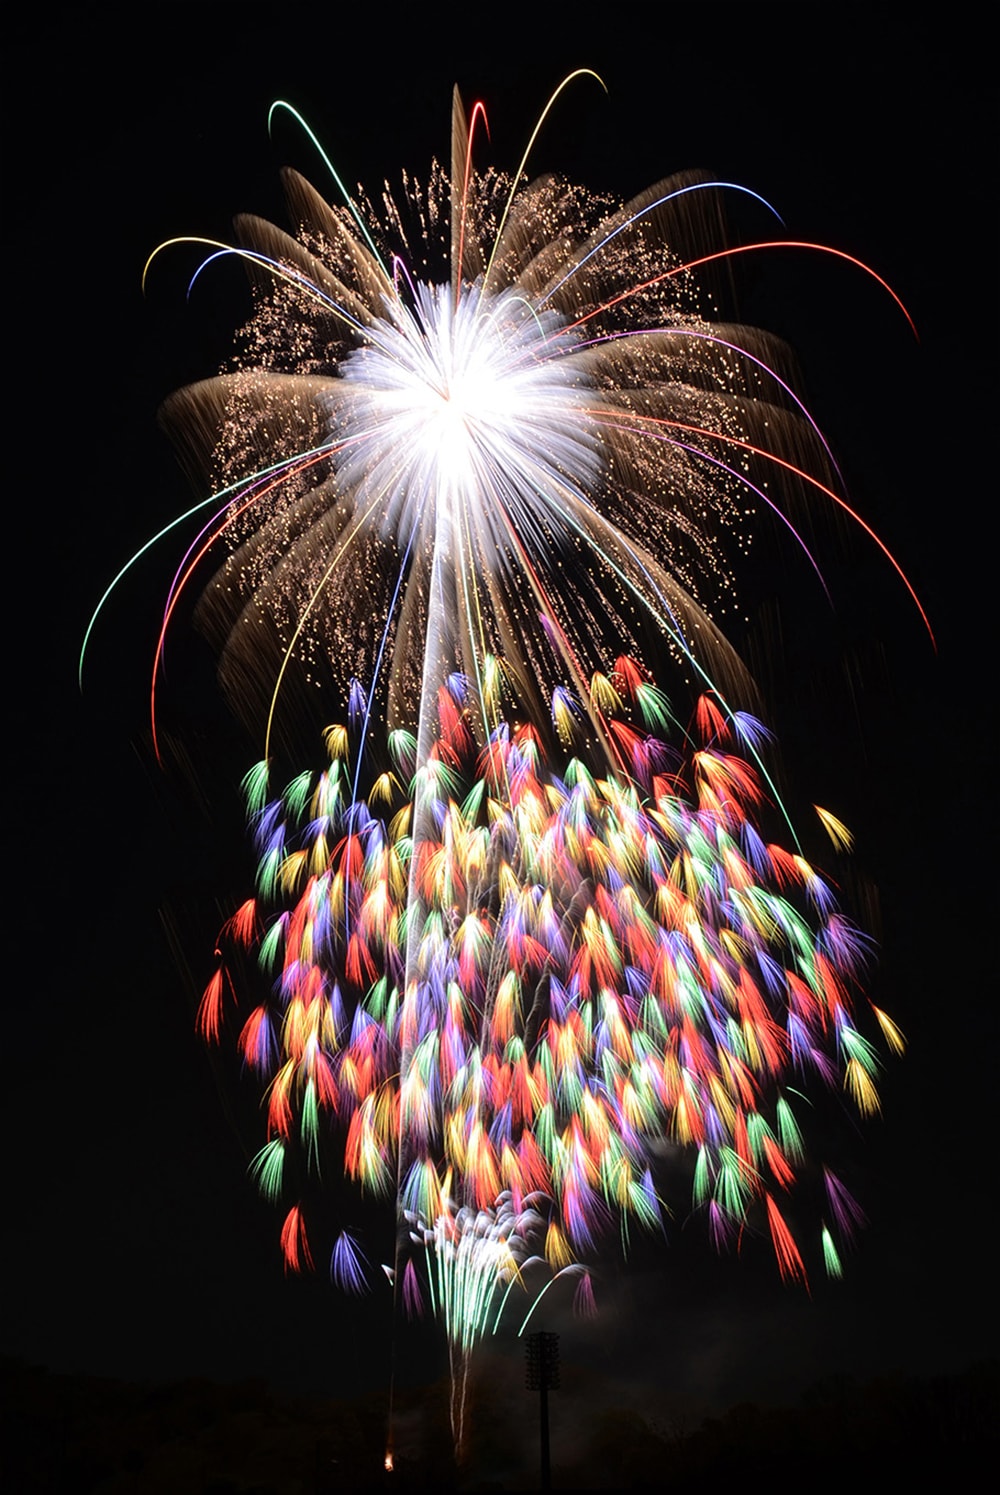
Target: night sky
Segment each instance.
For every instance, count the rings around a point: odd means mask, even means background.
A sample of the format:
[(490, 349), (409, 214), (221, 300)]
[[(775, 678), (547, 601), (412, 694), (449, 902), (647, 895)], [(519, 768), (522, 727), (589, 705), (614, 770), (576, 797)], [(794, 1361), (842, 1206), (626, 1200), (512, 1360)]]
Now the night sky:
[[(609, 88), (578, 82), (552, 116), (532, 162), (625, 198), (672, 171), (702, 165), (776, 203), (791, 238), (826, 242), (871, 264), (908, 305), (921, 341), (876, 284), (844, 264), (782, 250), (735, 271), (737, 310), (795, 346), (811, 407), (844, 469), (853, 501), (911, 576), (939, 638), (936, 656), (899, 580), (871, 546), (831, 525), (820, 543), (836, 613), (790, 550), (764, 535), (739, 573), (749, 618), (745, 633), (799, 799), (828, 805), (857, 832), (857, 863), (879, 891), (881, 955), (872, 991), (909, 1036), (907, 1059), (887, 1063), (883, 1117), (860, 1127), (845, 1114), (840, 1145), (870, 1221), (839, 1285), (783, 1288), (765, 1242), (719, 1261), (697, 1225), (671, 1222), (669, 1243), (643, 1247), (626, 1270), (609, 1254), (596, 1283), (602, 1318), (582, 1325), (556, 1314), (575, 1393), (566, 1421), (602, 1404), (661, 1410), (672, 1397), (720, 1408), (742, 1399), (788, 1398), (821, 1376), (958, 1371), (998, 1350), (995, 1288), (996, 888), (987, 849), (997, 828), (986, 774), (991, 690), (993, 473), (987, 368), (995, 334), (995, 267), (987, 267), (986, 87), (982, 37), (948, 38), (902, 9), (847, 6), (655, 9), (627, 40), (521, 18), (467, 24), (435, 9), (345, 32), (332, 6), (293, 12), (221, 5), (144, 8), (128, 26), (57, 7), (14, 31), (7, 85), (8, 377), (18, 384), (8, 434), (9, 587), (8, 792), (15, 810), (7, 841), (5, 1352), (53, 1369), (130, 1378), (267, 1376), (276, 1386), (342, 1397), (386, 1382), (389, 1301), (346, 1302), (323, 1281), (285, 1278), (278, 1249), (279, 1216), (260, 1202), (244, 1170), (255, 1145), (253, 1090), (202, 1051), (192, 1023), (219, 919), (250, 890), (237, 786), (255, 755), (214, 693), (206, 647), (185, 635), (174, 644), (163, 711), (176, 767), (164, 777), (152, 762), (144, 704), (159, 602), (179, 552), (166, 547), (125, 582), (95, 631), (84, 698), (75, 689), (78, 645), (92, 608), (121, 564), (190, 497), (155, 415), (170, 390), (217, 370), (248, 300), (234, 266), (184, 300), (190, 257), (162, 258), (144, 299), (141, 266), (159, 241), (185, 232), (223, 239), (240, 210), (285, 223), (277, 170), (287, 163), (319, 179), (310, 145), (286, 122), (267, 138), (267, 105), (284, 97), (309, 119), (348, 182), (375, 186), (448, 151), (451, 84), (487, 104), (492, 134), (479, 157), (513, 168), (550, 90), (575, 66), (596, 68)], [(441, 1374), (435, 1338), (416, 1331), (401, 1352), (404, 1377)]]

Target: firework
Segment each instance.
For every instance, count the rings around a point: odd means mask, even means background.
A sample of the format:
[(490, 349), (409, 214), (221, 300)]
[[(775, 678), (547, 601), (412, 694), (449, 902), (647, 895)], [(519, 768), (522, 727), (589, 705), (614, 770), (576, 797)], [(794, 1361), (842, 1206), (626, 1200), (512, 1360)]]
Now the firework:
[[(222, 684), (265, 745), (245, 784), (258, 865), (255, 894), (227, 921), (197, 1022), (211, 1043), (231, 1032), (264, 1091), (267, 1134), (253, 1170), (263, 1192), (282, 1207), (284, 1260), (295, 1271), (329, 1258), (334, 1281), (355, 1292), (372, 1283), (371, 1251), (348, 1222), (331, 1231), (316, 1203), (333, 1174), (394, 1205), (397, 1243), (387, 1270), (408, 1309), (430, 1304), (465, 1353), (537, 1268), (574, 1278), (584, 1308), (592, 1291), (585, 1267), (608, 1236), (659, 1227), (679, 1175), (719, 1247), (759, 1224), (786, 1278), (807, 1274), (785, 1203), (805, 1167), (796, 1106), (803, 1084), (839, 1087), (864, 1115), (877, 1109), (875, 1031), (898, 1050), (899, 1032), (860, 990), (868, 943), (838, 908), (831, 884), (806, 858), (773, 786), (752, 682), (709, 611), (732, 600), (727, 552), (748, 542), (753, 512), (773, 514), (803, 548), (793, 506), (811, 500), (850, 511), (826, 442), (794, 390), (785, 352), (770, 336), (713, 320), (700, 277), (725, 254), (720, 203), (742, 188), (693, 174), (667, 179), (622, 207), (560, 180), (472, 169), (472, 125), (455, 97), (450, 168), (371, 202), (360, 193), (332, 207), (298, 174), (284, 175), (296, 234), (241, 218), (236, 246), (209, 245), (208, 260), (238, 254), (250, 269), (257, 303), (231, 369), (170, 399), (164, 420), (192, 466), (211, 475), (210, 516), (176, 573), (162, 629), (206, 557), (225, 556), (201, 603), (201, 620), (220, 648)], [(859, 1211), (841, 1181), (827, 1171), (822, 1256), (832, 1274)], [(323, 701), (324, 763), (295, 773), (296, 734)], [(849, 834), (824, 810), (821, 820), (840, 851)]]

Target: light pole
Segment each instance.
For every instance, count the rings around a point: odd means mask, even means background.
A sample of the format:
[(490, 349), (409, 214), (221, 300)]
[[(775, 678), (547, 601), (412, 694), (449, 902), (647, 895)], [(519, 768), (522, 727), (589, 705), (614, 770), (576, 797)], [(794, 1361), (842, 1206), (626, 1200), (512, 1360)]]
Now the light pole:
[(540, 1429), (540, 1456), (541, 1490), (550, 1491), (549, 1424), (548, 1419), (548, 1390), (559, 1388), (559, 1363), (558, 1334), (549, 1332), (537, 1332), (528, 1336), (526, 1347), (527, 1353), (526, 1385), (529, 1390), (539, 1389)]

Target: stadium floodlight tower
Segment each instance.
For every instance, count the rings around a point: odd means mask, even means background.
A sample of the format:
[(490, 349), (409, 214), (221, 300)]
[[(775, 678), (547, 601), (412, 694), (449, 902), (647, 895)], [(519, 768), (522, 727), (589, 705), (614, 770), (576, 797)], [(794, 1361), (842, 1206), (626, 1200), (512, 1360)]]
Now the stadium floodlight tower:
[(558, 1334), (550, 1332), (535, 1332), (527, 1338), (527, 1354), (526, 1385), (528, 1390), (539, 1390), (540, 1432), (540, 1461), (541, 1489), (547, 1492), (550, 1488), (550, 1466), (548, 1400), (548, 1390), (559, 1388), (559, 1361)]

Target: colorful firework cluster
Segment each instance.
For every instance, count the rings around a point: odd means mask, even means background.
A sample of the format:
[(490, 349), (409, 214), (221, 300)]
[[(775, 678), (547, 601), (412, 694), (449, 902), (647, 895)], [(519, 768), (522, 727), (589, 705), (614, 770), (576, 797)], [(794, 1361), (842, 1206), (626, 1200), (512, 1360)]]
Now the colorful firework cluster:
[[(803, 1157), (790, 1088), (811, 1077), (845, 1086), (863, 1114), (877, 1108), (875, 1055), (853, 1016), (865, 941), (838, 911), (829, 885), (802, 856), (762, 840), (754, 820), (763, 798), (759, 776), (733, 748), (758, 734), (752, 718), (725, 719), (710, 695), (699, 702), (696, 743), (683, 756), (659, 736), (668, 713), (664, 697), (630, 658), (591, 686), (621, 760), (597, 777), (575, 756), (555, 772), (533, 724), (511, 725), (497, 700), (474, 701), (467, 679), (456, 675), (438, 690), (436, 740), (418, 768), (416, 738), (400, 730), (389, 744), (394, 763), (361, 801), (354, 792), (348, 728), (331, 729), (329, 768), (297, 778), (282, 797), (257, 808), (258, 892), (226, 926), (226, 945), (251, 948), (273, 980), (272, 996), (247, 1016), (239, 1042), (244, 1058), (267, 1081), (269, 1141), (255, 1165), (266, 1194), (280, 1199), (289, 1148), (320, 1164), (321, 1134), (340, 1122), (345, 1172), (366, 1190), (396, 1198), (418, 1241), (440, 1251), (458, 1246), (463, 1221), (477, 1221), (494, 1247), (493, 1215), (503, 1209), (508, 1228), (489, 1255), (489, 1272), (508, 1282), (521, 1264), (517, 1251), (534, 1237), (557, 1272), (591, 1256), (615, 1217), (654, 1229), (662, 1218), (654, 1160), (664, 1137), (694, 1152), (694, 1196), (718, 1245), (734, 1240), (761, 1201), (782, 1274), (802, 1277), (805, 1268), (780, 1204)], [(304, 1218), (295, 1204), (282, 1231), (287, 1260), (295, 1269), (311, 1261)], [(219, 1039), (226, 983), (221, 966), (204, 997), (200, 1021), (207, 1039)], [(838, 1179), (826, 1172), (830, 1220), (848, 1229), (853, 1207)], [(344, 1235), (334, 1251), (334, 1276), (357, 1287), (357, 1255)], [(468, 1269), (476, 1305), (491, 1307), (493, 1286)], [(405, 1264), (404, 1297), (415, 1306), (419, 1290), (412, 1258)], [(468, 723), (483, 715), (498, 723), (480, 747)], [(840, 1271), (833, 1235), (823, 1227), (828, 1267)], [(889, 1018), (873, 1009), (892, 1046), (899, 1038)], [(394, 791), (404, 804), (389, 820), (384, 808)], [(495, 688), (503, 668), (489, 657), (486, 672)], [(416, 800), (428, 828), (412, 836)], [(480, 1318), (477, 1310), (457, 1320), (463, 1334)]]
[[(585, 1264), (613, 1232), (660, 1227), (678, 1151), (710, 1237), (722, 1247), (759, 1222), (786, 1277), (806, 1276), (785, 1203), (803, 1167), (797, 1092), (811, 1082), (841, 1088), (863, 1114), (876, 1109), (874, 1027), (898, 1050), (897, 1028), (860, 993), (866, 946), (788, 826), (780, 846), (764, 827), (782, 820), (748, 677), (700, 598), (728, 595), (724, 535), (744, 545), (754, 508), (769, 510), (800, 544), (790, 506), (809, 497), (847, 509), (838, 473), (773, 338), (708, 318), (696, 272), (724, 255), (719, 202), (738, 188), (692, 174), (666, 180), (621, 208), (557, 179), (473, 171), (470, 124), (456, 96), (450, 168), (373, 204), (358, 196), (332, 208), (297, 174), (285, 174), (297, 237), (254, 219), (238, 220), (239, 247), (209, 246), (247, 263), (258, 301), (234, 369), (172, 398), (165, 419), (188, 456), (213, 474), (216, 511), (183, 561), (163, 627), (202, 558), (223, 543), (229, 554), (201, 605), (231, 698), (266, 734), (265, 760), (246, 780), (259, 862), (256, 893), (226, 924), (198, 1023), (212, 1042), (230, 1027), (266, 1091), (267, 1139), (253, 1166), (264, 1194), (283, 1204), (285, 1261), (298, 1271), (319, 1257), (306, 1200), (330, 1166), (396, 1208), (396, 1287), (412, 1310), (428, 1296), (457, 1343), (471, 1344), (536, 1257), (591, 1292)], [(302, 701), (340, 700), (324, 766), (272, 791)], [(843, 1184), (827, 1170), (823, 1247), (829, 1272), (859, 1212)], [(357, 1290), (369, 1269), (360, 1242), (346, 1229), (327, 1241), (334, 1279)], [(669, 675), (696, 699), (689, 725), (657, 683)], [(265, 976), (246, 1010), (248, 956)], [(841, 850), (847, 833), (823, 815)]]

